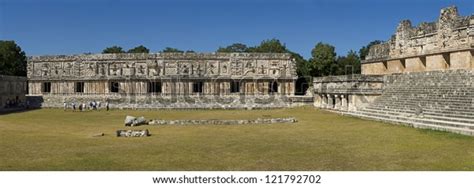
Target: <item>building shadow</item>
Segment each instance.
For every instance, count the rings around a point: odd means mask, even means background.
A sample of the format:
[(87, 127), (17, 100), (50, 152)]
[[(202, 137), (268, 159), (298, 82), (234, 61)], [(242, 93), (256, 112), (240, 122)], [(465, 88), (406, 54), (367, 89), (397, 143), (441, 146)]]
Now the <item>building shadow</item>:
[(44, 100), (42, 96), (26, 96), (26, 101), (20, 105), (18, 106), (7, 108), (0, 108), (0, 115), (2, 115), (14, 113), (28, 112), (34, 110), (41, 109)]

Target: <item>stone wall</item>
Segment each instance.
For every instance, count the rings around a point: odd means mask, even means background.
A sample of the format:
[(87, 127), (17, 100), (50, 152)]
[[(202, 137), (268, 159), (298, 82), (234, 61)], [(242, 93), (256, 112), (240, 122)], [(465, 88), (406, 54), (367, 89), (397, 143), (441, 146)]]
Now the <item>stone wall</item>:
[(181, 53), (132, 54), (125, 53), (123, 54), (103, 54), (83, 55), (61, 56), (41, 56), (28, 58), (28, 76), (29, 80), (92, 80), (115, 79), (143, 79), (174, 78), (179, 77), (183, 79), (220, 78), (241, 78), (245, 77), (260, 78), (296, 78), (295, 62), (290, 59), (290, 55), (285, 53)]
[(461, 69), (474, 69), (474, 15), (468, 16), (460, 16), (456, 7), (448, 7), (441, 10), (438, 21), (428, 23), (424, 22), (414, 27), (409, 19), (402, 21), (398, 26), (394, 35), (386, 42), (371, 47), (366, 58), (362, 63), (362, 74), (386, 74), (416, 72)]
[(345, 111), (352, 110), (357, 110), (358, 108), (362, 108), (369, 104), (376, 98), (381, 95), (383, 88), (383, 76), (373, 75), (346, 75), (342, 76), (315, 77), (313, 81), (314, 97), (314, 106), (320, 108), (339, 110)]
[[(28, 63), (29, 95), (42, 97), (42, 107), (61, 107), (63, 103), (100, 101), (104, 103), (108, 101), (118, 107), (129, 108), (177, 107), (194, 108), (217, 107), (222, 106), (221, 102), (212, 105), (196, 104), (200, 102), (204, 103), (217, 100), (239, 100), (244, 106), (239, 105), (236, 107), (252, 107), (256, 100), (267, 100), (276, 96), (276, 98), (289, 97), (294, 95), (295, 81), (297, 77), (294, 62), (287, 53), (213, 53), (209, 54), (197, 53), (158, 53), (156, 54), (103, 54), (85, 55), (29, 57)], [(285, 98), (273, 101), (281, 108), (283, 101), (289, 100)], [(168, 102), (174, 97), (175, 101)], [(247, 99), (240, 99), (243, 95)], [(185, 98), (180, 101), (176, 98)]]
[[(26, 77), (10, 76), (0, 75), (0, 110), (10, 107), (11, 108), (15, 107), (19, 107), (25, 105), (26, 99), (25, 95), (26, 95), (27, 82)], [(9, 103), (11, 104), (6, 104)]]

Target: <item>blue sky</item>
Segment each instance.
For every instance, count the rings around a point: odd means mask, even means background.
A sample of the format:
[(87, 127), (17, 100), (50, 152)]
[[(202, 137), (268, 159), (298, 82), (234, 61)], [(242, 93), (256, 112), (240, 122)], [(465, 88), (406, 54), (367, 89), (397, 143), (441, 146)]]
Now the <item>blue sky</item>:
[(320, 41), (334, 45), (338, 55), (344, 55), (350, 50), (356, 50), (373, 40), (386, 40), (393, 34), (398, 23), (404, 19), (410, 19), (414, 25), (424, 21), (433, 21), (438, 19), (440, 8), (456, 4), (462, 16), (474, 14), (474, 0), (447, 1), (443, 0), (399, 0), (395, 1), (369, 0), (365, 1), (333, 0), (267, 0), (173, 0), (154, 1), (148, 0), (95, 0), (46, 0), (42, 1), (26, 0), (0, 0), (0, 40), (15, 40), (28, 55), (79, 54), (87, 52), (100, 53), (106, 46), (117, 45), (127, 49), (143, 44), (154, 53), (168, 46), (186, 50), (194, 50), (198, 52), (213, 52), (220, 46), (225, 46), (238, 42), (251, 46), (259, 44), (263, 39), (279, 38), (291, 50), (299, 53), (308, 58), (315, 44)]

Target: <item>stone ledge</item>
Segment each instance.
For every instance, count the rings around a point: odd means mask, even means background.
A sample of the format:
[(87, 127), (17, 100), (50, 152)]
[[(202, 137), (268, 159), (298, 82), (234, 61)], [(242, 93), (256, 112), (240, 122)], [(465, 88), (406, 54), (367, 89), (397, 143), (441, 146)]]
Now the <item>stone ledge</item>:
[(259, 118), (251, 120), (220, 120), (216, 119), (202, 120), (157, 120), (159, 119), (152, 120), (147, 123), (150, 125), (233, 125), (254, 124), (265, 124), (286, 123), (296, 123), (297, 121), (295, 118), (291, 117), (289, 118)]
[(474, 44), (471, 44), (471, 46), (462, 48), (455, 48), (442, 50), (438, 50), (427, 52), (428, 53), (415, 54), (400, 56), (389, 57), (381, 58), (377, 58), (365, 60), (362, 60), (361, 63), (362, 64), (378, 63), (387, 61), (404, 59), (409, 58), (424, 57), (432, 55), (437, 55), (445, 53), (452, 53), (456, 52), (469, 51), (474, 52)]

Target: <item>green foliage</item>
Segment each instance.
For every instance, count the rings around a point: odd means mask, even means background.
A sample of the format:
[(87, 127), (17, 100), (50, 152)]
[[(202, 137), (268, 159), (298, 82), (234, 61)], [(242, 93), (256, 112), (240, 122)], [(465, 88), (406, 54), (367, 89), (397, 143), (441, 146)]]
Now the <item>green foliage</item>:
[(361, 68), (360, 61), (359, 57), (356, 52), (351, 50), (348, 53), (346, 56), (338, 57), (337, 62), (337, 66), (338, 66), (332, 74), (335, 75), (341, 75), (356, 74), (360, 74)]
[(8, 41), (0, 40), (0, 75), (26, 76), (26, 70), (27, 62), (25, 52), (13, 41)]
[(324, 76), (331, 75), (332, 71), (336, 71), (331, 69), (337, 68), (336, 64), (335, 66), (336, 60), (336, 56), (335, 47), (329, 44), (325, 44), (325, 43), (320, 42), (316, 44), (316, 46), (311, 50), (312, 57), (309, 61), (311, 65), (311, 75), (314, 76)]
[(111, 46), (113, 47), (109, 47), (103, 50), (102, 52), (103, 54), (112, 53), (125, 53), (125, 51), (121, 48), (123, 47), (115, 46)]
[(265, 40), (260, 43), (260, 45), (250, 49), (249, 47), (249, 50), (251, 52), (264, 53), (287, 53), (288, 51), (285, 45), (281, 43), (278, 39), (272, 39), (268, 40)]
[(310, 75), (315, 76), (341, 75), (356, 74), (360, 74), (360, 59), (356, 52), (352, 50), (348, 52), (347, 56), (342, 56), (336, 57), (335, 47), (329, 44), (319, 42), (312, 51), (312, 57), (309, 61), (311, 65), (310, 66)]
[(185, 52), (176, 48), (166, 47), (166, 48), (161, 51), (161, 52), (166, 53), (181, 53)]
[(233, 53), (231, 52), (239, 53), (246, 52), (248, 51), (248, 47), (244, 44), (239, 43), (235, 43), (233, 44), (228, 46), (224, 48), (223, 47), (219, 47), (219, 50), (218, 48), (217, 52), (224, 53)]
[(307, 60), (306, 60), (299, 54), (294, 52), (288, 51), (291, 55), (292, 59), (294, 59), (296, 64), (296, 71), (299, 77), (303, 76), (305, 77), (310, 76), (310, 65)]
[(149, 53), (149, 49), (143, 46), (144, 45), (139, 45), (141, 46), (138, 46), (132, 49), (128, 50), (128, 53)]
[(252, 47), (248, 47), (244, 44), (239, 43), (235, 43), (224, 48), (223, 47), (219, 47), (219, 49), (215, 52), (240, 52), (261, 53), (285, 53), (289, 52), (284, 44), (282, 44), (279, 40), (274, 38), (275, 39), (263, 40), (260, 44), (260, 45)]
[(370, 43), (363, 47), (359, 50), (359, 55), (361, 60), (365, 60), (365, 57), (368, 55), (370, 47), (374, 45), (383, 43), (384, 42), (380, 40), (376, 40), (371, 42)]

